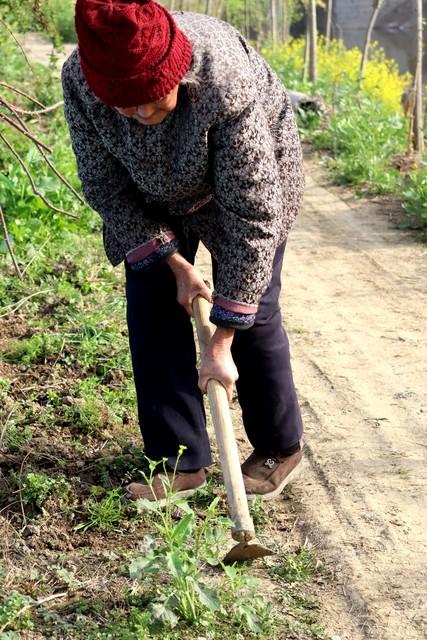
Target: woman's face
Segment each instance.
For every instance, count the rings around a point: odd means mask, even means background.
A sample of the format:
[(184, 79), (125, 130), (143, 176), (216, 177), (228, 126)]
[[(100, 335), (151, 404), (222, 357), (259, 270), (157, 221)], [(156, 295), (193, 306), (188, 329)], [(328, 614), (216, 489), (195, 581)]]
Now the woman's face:
[(116, 110), (121, 114), (127, 117), (132, 118), (145, 125), (156, 125), (162, 122), (170, 112), (174, 110), (177, 104), (177, 100), (179, 85), (176, 85), (167, 96), (157, 101), (133, 107), (124, 108), (116, 107)]

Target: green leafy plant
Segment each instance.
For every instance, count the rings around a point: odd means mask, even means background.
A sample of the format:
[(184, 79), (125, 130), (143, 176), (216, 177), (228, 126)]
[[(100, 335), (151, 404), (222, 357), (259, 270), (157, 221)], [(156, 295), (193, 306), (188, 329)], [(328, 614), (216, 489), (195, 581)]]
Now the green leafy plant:
[[(11, 594), (1, 594), (3, 598), (0, 597), (0, 628), (3, 630), (30, 630), (34, 628), (34, 625), (29, 607), (33, 601), (31, 597), (13, 591)], [(0, 637), (6, 637), (6, 634), (0, 633)]]
[[(427, 168), (421, 169), (410, 177), (407, 182), (402, 193), (403, 205), (404, 210), (413, 216), (417, 216), (421, 225), (424, 229), (424, 237), (427, 241)], [(404, 226), (407, 226), (413, 227), (414, 223), (409, 220)]]
[[(215, 498), (206, 509), (203, 519), (198, 520), (196, 514), (185, 500), (175, 498), (172, 489), (173, 478), (176, 471), (176, 465), (172, 478), (164, 477), (166, 504), (161, 506), (158, 501), (140, 500), (139, 507), (149, 514), (158, 533), (157, 537), (147, 536), (140, 553), (132, 560), (129, 570), (131, 578), (141, 580), (153, 575), (158, 576), (167, 575), (170, 583), (158, 587), (155, 597), (150, 606), (150, 611), (156, 624), (172, 629), (183, 621), (200, 628), (231, 623), (238, 632), (245, 630), (255, 635), (270, 630), (272, 612), (262, 597), (257, 595), (257, 581), (246, 575), (241, 567), (225, 567), (220, 561), (226, 537), (231, 525), (230, 519), (218, 515), (219, 496)], [(207, 563), (214, 566), (221, 566), (224, 571), (224, 579), (218, 589), (209, 584), (203, 567)], [(150, 474), (145, 477), (147, 484), (152, 486), (154, 472), (159, 463), (150, 461)], [(185, 514), (176, 523), (174, 515), (178, 509)], [(178, 456), (177, 461), (185, 448), (181, 447)]]
[(67, 480), (62, 476), (55, 478), (42, 473), (29, 472), (25, 477), (22, 483), (21, 490), (22, 501), (27, 504), (32, 503), (41, 508), (51, 494), (57, 494), (61, 499), (66, 499), (71, 488)]
[(341, 41), (335, 40), (327, 44), (319, 38), (319, 78), (315, 87), (302, 79), (305, 40), (291, 38), (282, 46), (275, 49), (266, 48), (263, 52), (288, 89), (319, 96), (324, 100), (328, 111), (323, 117), (300, 110), (298, 114), (299, 129), (304, 139), (311, 143), (326, 158), (333, 177), (337, 183), (358, 186), (363, 194), (391, 194), (402, 200), (402, 207), (409, 215), (401, 221), (400, 226), (424, 230), (424, 239), (427, 239), (427, 174), (424, 166), (410, 173), (409, 177), (399, 171), (395, 158), (405, 158), (408, 141), (408, 121), (403, 114), (400, 103), (402, 94), (412, 81), (409, 74), (400, 74), (396, 64), (385, 56), (384, 51), (377, 45), (372, 46), (368, 65), (361, 83), (358, 75), (362, 53), (356, 48), (348, 50)]

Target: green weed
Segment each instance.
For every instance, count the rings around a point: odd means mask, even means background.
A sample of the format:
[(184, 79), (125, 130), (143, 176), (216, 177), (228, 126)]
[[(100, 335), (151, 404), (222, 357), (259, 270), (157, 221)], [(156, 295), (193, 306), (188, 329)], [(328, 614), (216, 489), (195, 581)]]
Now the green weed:
[[(30, 597), (26, 596), (14, 591), (9, 594), (2, 594), (4, 599), (0, 603), (0, 628), (11, 631), (14, 630), (30, 630), (34, 628), (31, 612), (29, 608), (33, 601)], [(0, 633), (1, 637), (7, 637), (5, 633)]]
[(409, 214), (407, 222), (403, 223), (403, 226), (414, 228), (414, 222), (410, 218), (416, 216), (424, 230), (424, 237), (427, 241), (427, 169), (423, 168), (409, 177), (401, 195), (403, 200), (403, 209)]
[(284, 579), (287, 583), (303, 582), (319, 570), (319, 564), (313, 552), (305, 546), (303, 546), (294, 553), (289, 552), (285, 553), (280, 565), (272, 567), (272, 574)]
[(262, 531), (267, 521), (267, 517), (264, 508), (264, 500), (261, 495), (257, 495), (254, 499), (250, 501), (249, 505), (250, 509), (250, 513), (254, 523), (255, 529), (258, 531)]
[(32, 503), (41, 508), (44, 504), (49, 496), (54, 494), (64, 500), (66, 500), (70, 491), (71, 487), (68, 481), (62, 476), (55, 478), (42, 473), (35, 473), (31, 472), (27, 474), (22, 482), (21, 491), (22, 500), (26, 504)]
[(86, 520), (75, 527), (75, 531), (80, 531), (85, 532), (92, 528), (96, 528), (102, 531), (106, 531), (114, 529), (124, 517), (125, 507), (122, 502), (122, 489), (116, 489), (107, 493), (105, 497), (98, 501), (93, 497), (88, 500), (85, 509)]
[[(229, 519), (222, 517), (217, 513), (219, 498), (215, 498), (207, 508), (202, 519), (198, 520), (195, 513), (185, 500), (176, 500), (171, 489), (173, 479), (165, 479), (166, 503), (162, 508), (157, 501), (139, 500), (139, 507), (151, 515), (152, 523), (157, 531), (157, 537), (147, 536), (140, 554), (133, 559), (129, 569), (131, 578), (142, 581), (152, 576), (168, 576), (169, 585), (159, 584), (149, 608), (153, 621), (152, 625), (167, 629), (173, 629), (182, 621), (197, 628), (208, 629), (230, 624), (237, 633), (244, 631), (250, 634), (268, 633), (272, 627), (272, 611), (263, 598), (257, 595), (257, 581), (246, 575), (241, 567), (225, 567), (221, 561), (225, 540), (231, 525)], [(214, 566), (223, 566), (224, 579), (218, 589), (209, 584), (203, 567), (207, 563)], [(147, 483), (151, 485), (157, 464), (150, 461), (150, 476), (146, 476)], [(177, 508), (185, 514), (176, 522), (174, 515)], [(180, 448), (178, 460), (184, 449)]]
[(23, 445), (27, 444), (32, 439), (32, 430), (26, 425), (18, 424), (11, 420), (5, 425), (3, 435), (0, 443), (0, 447), (10, 452), (22, 450)]
[(55, 358), (59, 355), (63, 343), (60, 335), (38, 335), (36, 334), (28, 338), (17, 341), (11, 349), (3, 354), (5, 360), (16, 363), (21, 363), (25, 365), (42, 364)]
[(68, 43), (77, 41), (74, 23), (74, 2), (71, 0), (47, 0), (46, 12), (52, 24), (54, 31), (60, 36), (61, 40)]
[(63, 413), (64, 420), (84, 433), (95, 433), (107, 428), (111, 421), (111, 417), (108, 408), (102, 400), (95, 395), (88, 395), (84, 398), (75, 400), (72, 406), (64, 408)]
[(8, 395), (12, 382), (9, 378), (0, 377), (0, 401), (3, 402), (5, 401)]

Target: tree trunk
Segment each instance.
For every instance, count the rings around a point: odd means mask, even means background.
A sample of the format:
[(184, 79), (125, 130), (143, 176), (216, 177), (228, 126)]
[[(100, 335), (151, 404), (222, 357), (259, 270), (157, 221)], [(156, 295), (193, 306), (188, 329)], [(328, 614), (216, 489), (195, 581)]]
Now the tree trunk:
[(332, 33), (332, 22), (333, 4), (333, 0), (327, 0), (326, 22), (326, 28), (325, 37), (327, 45), (330, 42)]
[(248, 0), (244, 0), (244, 34), (247, 39), (249, 36), (249, 11)]
[(260, 52), (264, 32), (263, 29), (263, 17), (261, 13), (261, 9), (258, 3), (257, 2), (256, 10), (256, 14), (255, 18), (256, 24), (256, 50)]
[(221, 19), (223, 14), (224, 2), (224, 0), (219, 0), (216, 9), (216, 17), (217, 17)]
[(369, 49), (371, 42), (372, 36), (372, 32), (376, 22), (379, 12), (383, 5), (385, 0), (373, 0), (373, 9), (367, 31), (366, 35), (365, 42), (361, 64), (359, 74), (362, 79), (364, 72), (369, 53)]
[(211, 0), (206, 0), (205, 5), (205, 14), (209, 15), (210, 14), (211, 6)]
[(282, 29), (281, 36), (283, 42), (286, 42), (290, 34), (290, 30), (291, 8), (289, 5), (289, 0), (281, 0), (282, 4)]
[(180, 11), (184, 11), (184, 8), (185, 0), (179, 0), (179, 3), (178, 8)]
[(417, 18), (417, 62), (415, 78), (416, 96), (414, 126), (414, 142), (415, 150), (419, 153), (420, 157), (424, 150), (424, 119), (423, 96), (423, 79), (422, 75), (423, 53), (423, 9), (422, 0), (416, 0)]
[(309, 26), (307, 20), (307, 24), (305, 38), (304, 60), (303, 69), (303, 75), (302, 79), (304, 83), (308, 81), (309, 75), (309, 71), (310, 49), (310, 43)]
[(317, 23), (316, 4), (316, 0), (309, 0), (308, 11), (309, 40), (309, 79), (313, 84), (317, 84)]
[(175, 0), (169, 0), (169, 8), (168, 6), (169, 11), (173, 11), (174, 9)]
[(276, 0), (270, 0), (271, 18), (271, 28), (272, 42), (273, 48), (274, 50), (277, 46), (277, 21), (276, 4)]

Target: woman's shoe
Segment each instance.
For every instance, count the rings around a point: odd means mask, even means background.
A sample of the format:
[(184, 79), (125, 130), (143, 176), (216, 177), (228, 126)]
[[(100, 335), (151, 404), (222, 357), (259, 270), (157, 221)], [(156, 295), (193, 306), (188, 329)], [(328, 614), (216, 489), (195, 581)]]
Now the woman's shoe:
[(284, 487), (297, 477), (301, 471), (303, 455), (301, 449), (288, 456), (279, 456), (281, 455), (268, 456), (259, 454), (254, 451), (242, 465), (242, 471), (245, 488), (248, 498), (253, 498), (257, 495), (261, 495), (266, 499), (271, 499), (277, 497), (283, 491)]
[(135, 482), (131, 483), (125, 487), (126, 497), (133, 502), (142, 499), (152, 501), (157, 501), (160, 507), (165, 505), (167, 494), (172, 493), (174, 499), (181, 498), (188, 498), (198, 490), (206, 486), (206, 474), (204, 468), (190, 472), (174, 472), (160, 473), (155, 476), (150, 485), (145, 482)]

